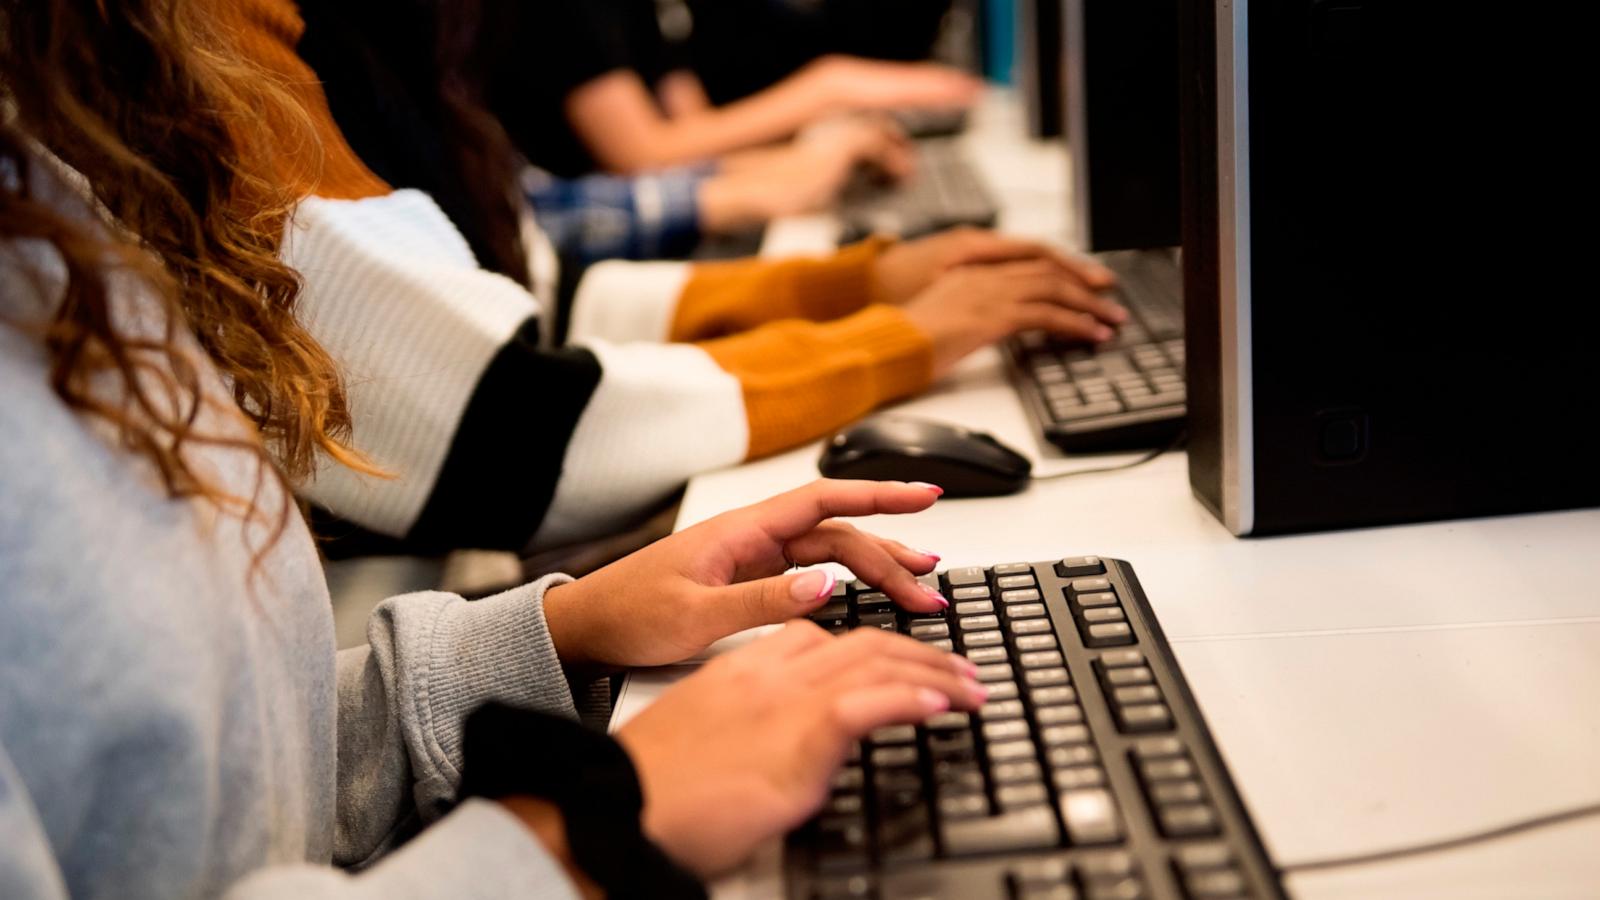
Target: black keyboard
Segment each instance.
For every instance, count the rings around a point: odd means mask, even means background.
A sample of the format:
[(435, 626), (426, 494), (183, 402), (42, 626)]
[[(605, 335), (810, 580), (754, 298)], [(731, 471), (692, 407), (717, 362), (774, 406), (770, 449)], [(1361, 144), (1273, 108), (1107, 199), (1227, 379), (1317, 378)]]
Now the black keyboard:
[(1098, 347), (1059, 342), (1040, 332), (1021, 334), (1005, 344), (1010, 367), (1026, 408), (1043, 438), (1067, 451), (1101, 451), (1160, 447), (1175, 438), (1183, 429), (1186, 413), (1185, 365), (1181, 271), (1170, 250), (1108, 252), (1095, 257), (1119, 276), (1118, 301), (1130, 310), (1131, 317), (1112, 341)]
[(787, 896), (804, 900), (913, 897), (1111, 900), (1149, 898), (1275, 898), (1284, 896), (1264, 851), (1132, 569), (1122, 561), (1080, 556), (1055, 562), (954, 569), (922, 579), (940, 589), (953, 606), (940, 616), (911, 615), (859, 583), (841, 586), (812, 620), (835, 632), (862, 627), (884, 628), (968, 656), (989, 688), (989, 699), (978, 713), (948, 712), (916, 726), (883, 727), (862, 742), (838, 775), (823, 811), (788, 840), (785, 870)]
[(956, 141), (947, 138), (917, 142), (917, 173), (908, 181), (899, 185), (885, 186), (861, 180), (847, 188), (842, 197), (839, 213), (844, 228), (841, 242), (848, 243), (874, 233), (887, 234), (909, 239), (964, 225), (991, 228), (998, 219), (999, 207), (981, 177), (963, 155)]

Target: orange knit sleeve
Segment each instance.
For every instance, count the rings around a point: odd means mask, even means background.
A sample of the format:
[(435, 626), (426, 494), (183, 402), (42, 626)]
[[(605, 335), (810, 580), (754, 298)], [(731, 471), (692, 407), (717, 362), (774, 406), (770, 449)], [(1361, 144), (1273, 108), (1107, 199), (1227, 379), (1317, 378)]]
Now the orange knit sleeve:
[(693, 341), (735, 334), (766, 322), (792, 318), (823, 321), (850, 314), (877, 300), (873, 271), (874, 264), (891, 240), (871, 237), (825, 258), (774, 261), (755, 259), (695, 265), (677, 301), (669, 339), (676, 342)]
[(907, 396), (925, 387), (931, 379), (932, 343), (896, 306), (874, 305), (833, 321), (820, 323), (793, 319), (771, 323), (746, 332), (697, 344), (721, 367), (741, 382), (749, 430), (748, 458), (760, 457), (820, 437), (890, 401)]
[(216, 0), (216, 16), (225, 40), (231, 43), (241, 58), (275, 81), (303, 109), (304, 117), (290, 120), (290, 110), (266, 108), (259, 126), (241, 136), (240, 154), (246, 170), (273, 180), (276, 185), (304, 196), (314, 195), (331, 199), (358, 199), (389, 194), (392, 190), (359, 160), (335, 123), (317, 75), (300, 58), (295, 50), (306, 26), (292, 0)]

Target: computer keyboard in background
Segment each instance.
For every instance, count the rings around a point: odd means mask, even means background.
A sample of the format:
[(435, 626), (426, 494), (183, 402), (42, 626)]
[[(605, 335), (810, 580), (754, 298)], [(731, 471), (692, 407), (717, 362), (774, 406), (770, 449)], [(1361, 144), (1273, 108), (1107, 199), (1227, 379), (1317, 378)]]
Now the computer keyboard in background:
[(1170, 251), (1164, 250), (1108, 252), (1095, 257), (1119, 276), (1118, 301), (1130, 310), (1131, 317), (1111, 342), (1097, 347), (1059, 342), (1040, 332), (1022, 334), (1006, 343), (1007, 356), (1023, 402), (1042, 437), (1066, 451), (1087, 451), (1154, 448), (1173, 440), (1183, 428), (1186, 414), (1185, 364), (1181, 272)]
[(917, 142), (917, 173), (904, 184), (885, 186), (862, 179), (845, 190), (838, 212), (844, 227), (841, 242), (848, 243), (875, 233), (914, 238), (962, 225), (993, 227), (998, 217), (998, 205), (979, 175), (963, 155), (957, 140), (939, 139)]
[(922, 579), (941, 590), (953, 606), (940, 615), (909, 614), (859, 583), (839, 586), (830, 602), (811, 618), (834, 632), (863, 627), (883, 628), (968, 656), (991, 692), (977, 713), (947, 712), (924, 723), (881, 728), (862, 742), (837, 777), (822, 813), (789, 837), (785, 883), (790, 898), (1000, 898), (1116, 900), (1282, 897), (1269, 862), (1131, 568), (1121, 561), (1079, 556), (1054, 562), (954, 569)]

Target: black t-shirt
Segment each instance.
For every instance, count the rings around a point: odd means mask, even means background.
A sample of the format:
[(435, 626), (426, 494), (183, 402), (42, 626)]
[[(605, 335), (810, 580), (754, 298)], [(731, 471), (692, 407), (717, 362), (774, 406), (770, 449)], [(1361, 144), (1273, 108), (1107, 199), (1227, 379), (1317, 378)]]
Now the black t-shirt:
[(570, 177), (593, 171), (597, 165), (565, 117), (565, 100), (572, 91), (612, 71), (632, 69), (651, 87), (678, 64), (662, 36), (656, 17), (654, 0), (485, 0), (483, 35), (487, 102), (521, 152), (533, 163), (560, 176)]

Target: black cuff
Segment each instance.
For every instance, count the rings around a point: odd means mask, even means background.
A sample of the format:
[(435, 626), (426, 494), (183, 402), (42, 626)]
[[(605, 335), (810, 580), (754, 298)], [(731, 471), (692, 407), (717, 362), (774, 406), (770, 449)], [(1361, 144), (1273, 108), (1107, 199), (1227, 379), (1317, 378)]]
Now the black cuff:
[(459, 797), (500, 798), (521, 795), (552, 801), (562, 813), (568, 844), (575, 864), (612, 898), (665, 898), (669, 900), (703, 900), (708, 896), (703, 885), (645, 837), (640, 825), (643, 797), (635, 769), (623, 748), (609, 736), (557, 716), (489, 702), (468, 716), (463, 739), (464, 768)]

